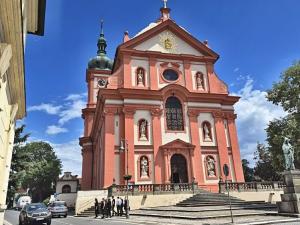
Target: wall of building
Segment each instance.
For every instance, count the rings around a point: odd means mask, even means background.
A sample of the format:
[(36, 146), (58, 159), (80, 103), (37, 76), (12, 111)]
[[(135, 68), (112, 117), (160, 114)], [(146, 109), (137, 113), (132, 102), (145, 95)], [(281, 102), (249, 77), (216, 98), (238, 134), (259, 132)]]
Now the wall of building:
[(56, 189), (56, 193), (62, 193), (62, 190), (63, 186), (68, 185), (71, 187), (71, 193), (73, 193), (77, 192), (78, 181), (76, 180), (72, 181), (68, 180), (62, 181), (64, 180), (59, 180), (58, 182), (57, 180)]
[(57, 198), (58, 201), (65, 201), (68, 207), (74, 208), (75, 206), (76, 201), (77, 197), (77, 193), (62, 193), (58, 195)]
[(95, 198), (97, 198), (99, 202), (102, 198), (107, 198), (108, 194), (108, 191), (106, 190), (98, 190), (96, 191), (79, 191), (77, 192), (77, 196), (75, 204), (75, 214), (82, 212), (87, 209), (94, 205)]
[(281, 201), (281, 194), (283, 194), (283, 191), (261, 191), (257, 192), (253, 191), (254, 192), (230, 192), (230, 194), (231, 196), (239, 198), (246, 201), (262, 201), (269, 202), (274, 204), (278, 201)]

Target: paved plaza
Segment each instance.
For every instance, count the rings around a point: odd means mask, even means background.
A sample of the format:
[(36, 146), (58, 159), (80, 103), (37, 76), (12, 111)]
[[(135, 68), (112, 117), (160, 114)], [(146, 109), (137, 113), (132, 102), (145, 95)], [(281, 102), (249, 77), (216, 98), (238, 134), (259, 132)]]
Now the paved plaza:
[[(94, 218), (90, 217), (82, 218), (70, 216), (66, 218), (53, 218), (52, 225), (83, 225), (81, 224), (90, 225), (96, 225), (100, 224), (109, 225), (122, 225), (127, 224), (138, 225), (153, 225), (157, 224), (164, 225), (190, 225), (195, 224), (199, 225), (222, 224), (231, 224), (230, 218), (223, 219), (219, 219), (195, 220), (172, 219), (160, 218), (147, 217), (131, 216), (128, 220), (124, 217), (114, 217), (107, 219)], [(234, 218), (234, 224), (247, 224), (251, 225), (268, 224), (279, 224), (300, 225), (300, 219), (296, 218), (285, 217), (275, 216), (250, 216), (240, 217)], [(18, 225), (18, 218), (19, 212), (12, 210), (7, 210), (5, 214), (5, 225)]]

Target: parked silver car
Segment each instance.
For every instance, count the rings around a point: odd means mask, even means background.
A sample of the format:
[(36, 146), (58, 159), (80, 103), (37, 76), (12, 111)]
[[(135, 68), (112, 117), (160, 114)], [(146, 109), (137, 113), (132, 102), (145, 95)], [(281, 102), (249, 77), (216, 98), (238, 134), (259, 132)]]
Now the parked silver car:
[(51, 203), (50, 203), (48, 207), (48, 210), (52, 213), (52, 217), (58, 216), (58, 217), (62, 216), (67, 217), (68, 213), (68, 209), (65, 201), (55, 201)]

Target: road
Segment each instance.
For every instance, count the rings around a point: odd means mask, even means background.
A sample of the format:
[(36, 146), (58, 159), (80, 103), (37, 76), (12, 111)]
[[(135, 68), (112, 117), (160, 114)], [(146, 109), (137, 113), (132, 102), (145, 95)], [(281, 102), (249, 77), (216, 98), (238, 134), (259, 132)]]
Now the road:
[[(80, 225), (84, 224), (85, 225), (97, 225), (101, 224), (108, 225), (127, 225), (125, 224), (132, 225), (170, 225), (197, 224), (195, 223), (188, 223), (181, 221), (176, 221), (168, 219), (164, 219), (162, 222), (162, 219), (156, 218), (130, 217), (131, 218), (127, 219), (124, 217), (114, 217), (106, 219), (84, 218), (75, 217), (71, 216), (66, 217), (68, 218), (53, 218), (52, 221), (51, 225)], [(19, 212), (14, 210), (7, 210), (5, 213), (5, 220), (11, 224), (12, 225), (18, 225), (18, 220)]]

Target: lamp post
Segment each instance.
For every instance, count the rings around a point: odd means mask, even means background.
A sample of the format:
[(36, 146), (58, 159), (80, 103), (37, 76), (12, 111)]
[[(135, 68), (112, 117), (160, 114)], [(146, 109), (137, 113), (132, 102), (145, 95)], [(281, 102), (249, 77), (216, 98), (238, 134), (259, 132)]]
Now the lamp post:
[(125, 173), (124, 178), (126, 181), (126, 203), (127, 201), (126, 208), (126, 217), (128, 220), (129, 216), (129, 204), (128, 191), (129, 187), (128, 182), (131, 178), (131, 175), (128, 174), (128, 149), (129, 151), (128, 146), (128, 141), (126, 139), (122, 139), (120, 145), (119, 151), (121, 152), (125, 152), (126, 150), (126, 175)]

